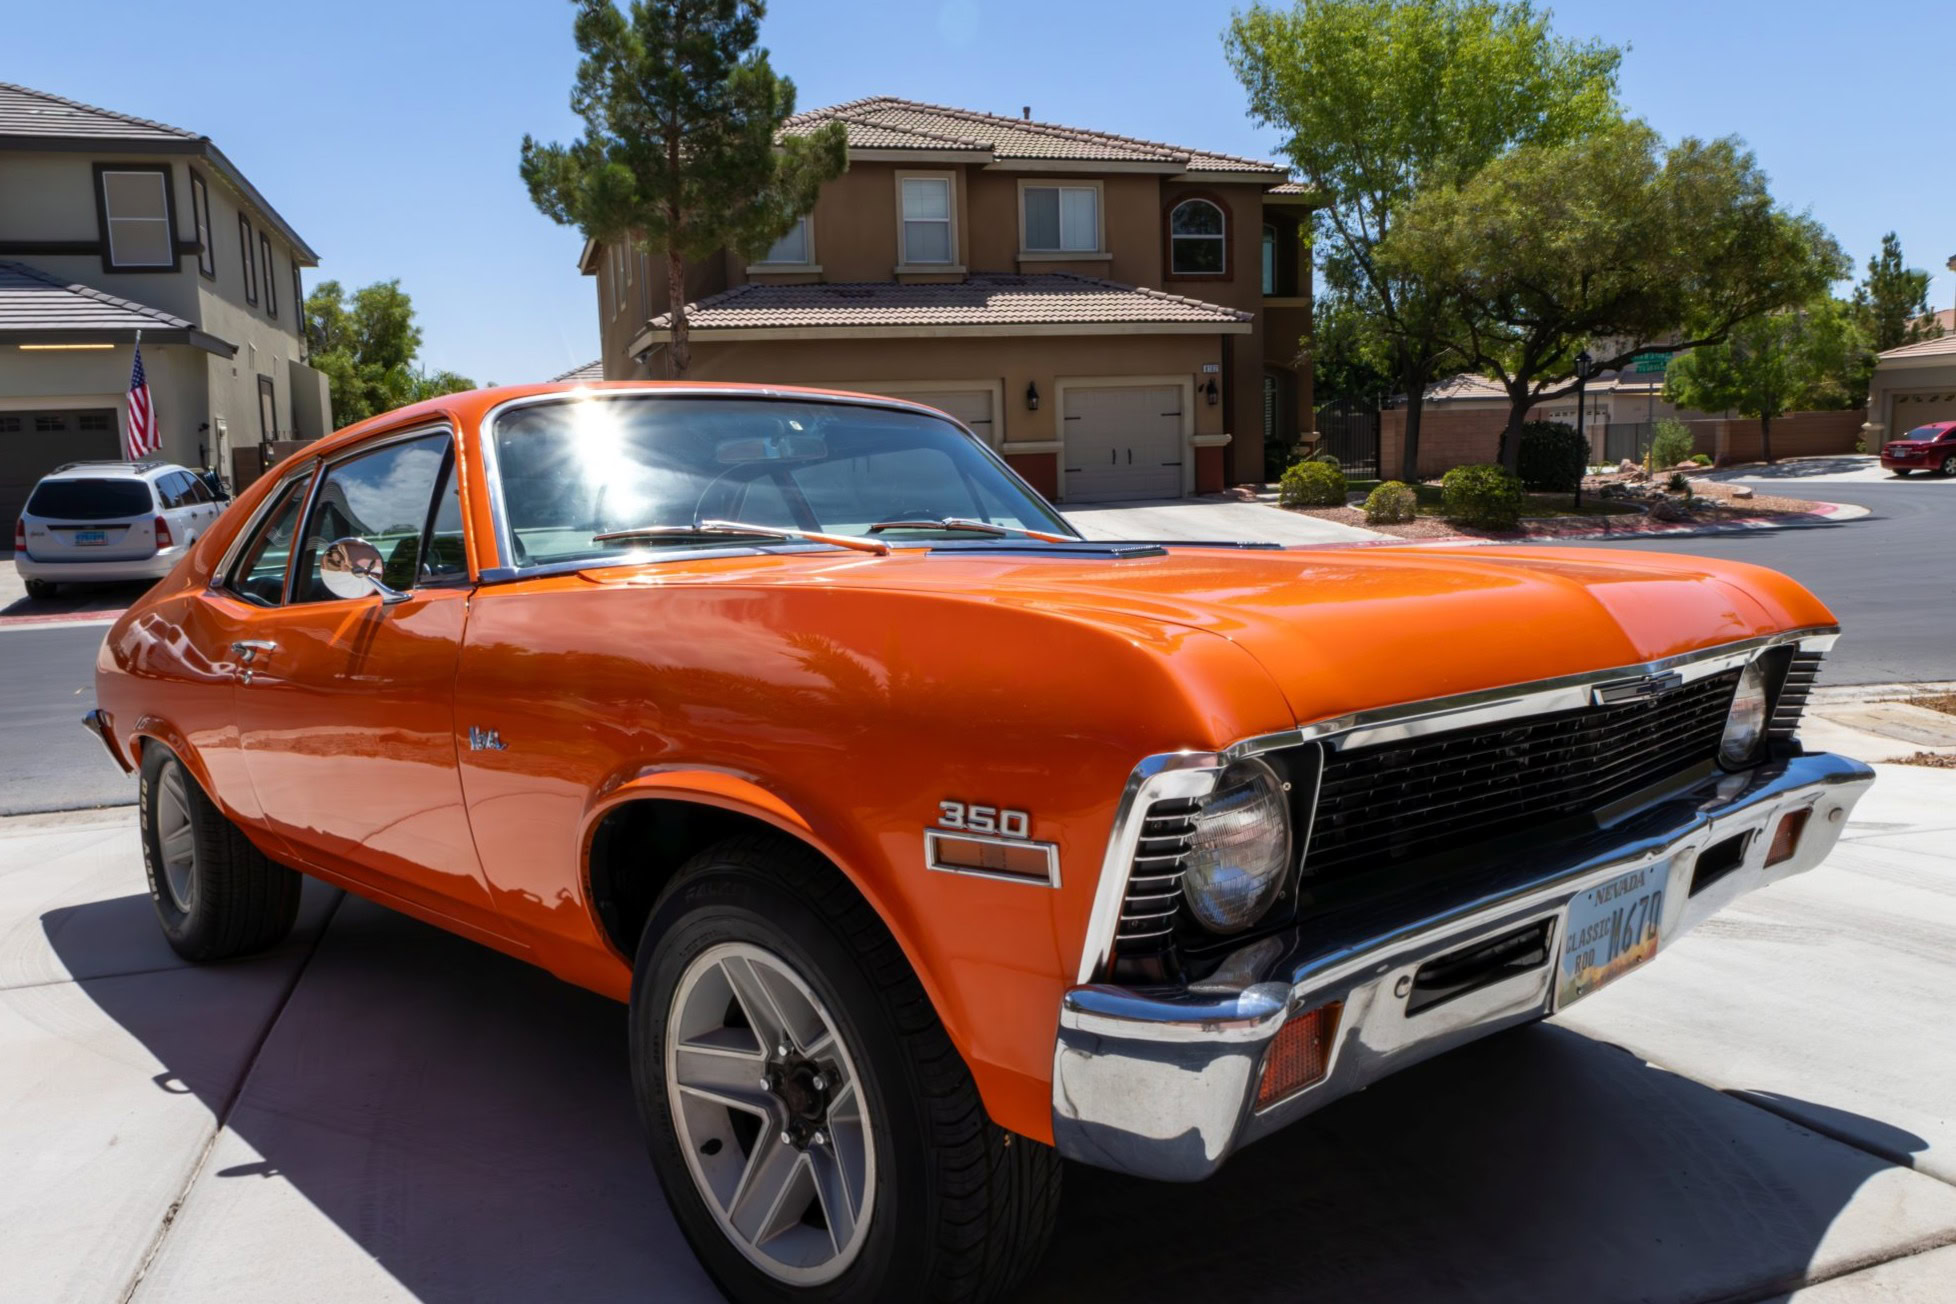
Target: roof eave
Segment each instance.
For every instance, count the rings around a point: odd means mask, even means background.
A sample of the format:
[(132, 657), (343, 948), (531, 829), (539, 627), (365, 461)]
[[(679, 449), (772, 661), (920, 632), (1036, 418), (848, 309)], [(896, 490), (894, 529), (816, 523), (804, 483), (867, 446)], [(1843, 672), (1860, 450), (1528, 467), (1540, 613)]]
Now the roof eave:
[(1205, 184), (1244, 183), (1265, 186), (1284, 183), (1289, 180), (1288, 174), (1280, 169), (1261, 170), (1184, 168), (1175, 175), (1174, 180)]
[(880, 146), (863, 148), (849, 147), (848, 157), (851, 162), (901, 162), (972, 164), (989, 164), (994, 156), (992, 150), (983, 148), (965, 149), (922, 146), (916, 148)]
[(989, 171), (1086, 173), (1095, 172), (1152, 174), (1173, 178), (1183, 173), (1185, 165), (1179, 161), (1161, 160), (1121, 160), (1070, 158), (1033, 158), (1004, 156), (985, 166)]
[[(1153, 322), (1137, 321), (1056, 323), (912, 324), (763, 327), (705, 327), (689, 324), (688, 337), (693, 343), (854, 339), (985, 338), (1069, 336), (1251, 334), (1254, 327), (1249, 319), (1223, 322)], [(670, 340), (670, 328), (648, 326), (635, 335), (627, 348), (633, 355)]]
[(0, 340), (10, 344), (49, 345), (131, 344), (139, 332), (145, 343), (162, 345), (185, 344), (219, 356), (236, 357), (238, 346), (194, 327), (159, 325), (135, 327), (105, 327), (51, 330), (37, 327), (17, 328), (0, 325)]

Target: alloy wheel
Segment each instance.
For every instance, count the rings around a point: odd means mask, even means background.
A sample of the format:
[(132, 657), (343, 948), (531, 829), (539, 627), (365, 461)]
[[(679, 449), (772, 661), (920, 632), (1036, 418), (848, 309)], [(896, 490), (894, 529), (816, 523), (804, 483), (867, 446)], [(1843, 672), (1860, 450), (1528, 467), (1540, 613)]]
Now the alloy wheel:
[(1943, 475), (1949, 477), (1956, 477), (1956, 454), (1952, 454), (1944, 459), (1940, 469)]
[(173, 905), (184, 914), (190, 914), (195, 903), (197, 883), (195, 837), (191, 821), (185, 776), (181, 764), (173, 760), (162, 767), (158, 777), (158, 797), (156, 809), (156, 840), (165, 889)]
[(785, 1284), (808, 1287), (834, 1280), (857, 1258), (872, 1218), (876, 1186), (874, 1135), (855, 1062), (833, 1016), (788, 961), (755, 945), (737, 942), (713, 946), (691, 961), (675, 988), (667, 1025), (664, 1084), (678, 1139), (693, 1180), (724, 1234), (754, 1266)]

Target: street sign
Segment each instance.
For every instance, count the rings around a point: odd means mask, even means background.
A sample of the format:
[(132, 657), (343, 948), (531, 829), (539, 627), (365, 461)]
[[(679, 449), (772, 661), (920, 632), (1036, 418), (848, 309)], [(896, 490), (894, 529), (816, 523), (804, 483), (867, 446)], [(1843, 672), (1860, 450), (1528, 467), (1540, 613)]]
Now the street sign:
[(1631, 369), (1634, 374), (1649, 374), (1666, 372), (1671, 355), (1666, 353), (1645, 353), (1633, 356)]

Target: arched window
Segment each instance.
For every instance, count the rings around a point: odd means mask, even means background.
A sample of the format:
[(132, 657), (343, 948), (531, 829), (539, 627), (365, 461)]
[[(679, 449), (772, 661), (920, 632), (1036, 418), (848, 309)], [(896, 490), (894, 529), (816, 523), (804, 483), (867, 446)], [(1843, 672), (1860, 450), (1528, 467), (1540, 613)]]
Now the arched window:
[(1171, 273), (1178, 275), (1223, 275), (1226, 271), (1225, 249), (1226, 237), (1224, 213), (1218, 205), (1206, 199), (1190, 198), (1176, 205), (1171, 212), (1169, 221)]

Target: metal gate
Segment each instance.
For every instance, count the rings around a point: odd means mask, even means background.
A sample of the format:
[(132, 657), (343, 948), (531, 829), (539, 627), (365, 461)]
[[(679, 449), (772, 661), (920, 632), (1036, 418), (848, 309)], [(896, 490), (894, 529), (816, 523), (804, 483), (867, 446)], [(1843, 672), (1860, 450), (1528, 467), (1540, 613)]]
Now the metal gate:
[(1649, 449), (1655, 424), (1648, 422), (1611, 422), (1607, 425), (1604, 436), (1604, 461), (1613, 466), (1626, 459), (1641, 463)]
[(1315, 427), (1320, 437), (1320, 450), (1335, 455), (1348, 478), (1373, 479), (1379, 477), (1379, 415), (1375, 406), (1344, 402), (1335, 402), (1318, 407), (1315, 412)]

